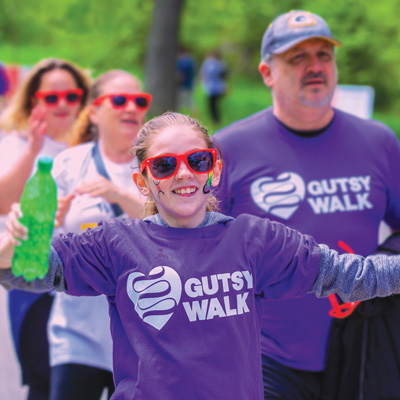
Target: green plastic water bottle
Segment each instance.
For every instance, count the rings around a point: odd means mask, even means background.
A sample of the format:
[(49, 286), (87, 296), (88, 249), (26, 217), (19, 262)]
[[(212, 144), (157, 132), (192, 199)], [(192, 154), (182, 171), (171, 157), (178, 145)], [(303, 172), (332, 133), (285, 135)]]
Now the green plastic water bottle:
[(26, 182), (20, 202), (20, 208), (22, 213), (21, 224), (28, 228), (28, 240), (21, 240), (21, 246), (16, 246), (14, 252), (12, 263), (12, 271), (15, 276), (23, 275), (26, 280), (31, 281), (37, 278), (42, 278), (46, 275), (48, 268), (49, 255), (55, 216), (57, 208), (57, 188), (51, 173), (53, 162), (52, 158), (46, 156), (38, 158), (38, 168), (35, 174)]

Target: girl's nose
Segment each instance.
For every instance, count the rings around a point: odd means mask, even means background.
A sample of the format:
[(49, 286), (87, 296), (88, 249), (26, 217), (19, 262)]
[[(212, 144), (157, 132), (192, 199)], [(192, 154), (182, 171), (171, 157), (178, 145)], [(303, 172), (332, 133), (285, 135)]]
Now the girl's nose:
[(188, 179), (188, 178), (193, 176), (193, 172), (189, 169), (185, 163), (186, 162), (181, 161), (180, 165), (176, 174), (176, 179), (180, 180), (181, 179)]

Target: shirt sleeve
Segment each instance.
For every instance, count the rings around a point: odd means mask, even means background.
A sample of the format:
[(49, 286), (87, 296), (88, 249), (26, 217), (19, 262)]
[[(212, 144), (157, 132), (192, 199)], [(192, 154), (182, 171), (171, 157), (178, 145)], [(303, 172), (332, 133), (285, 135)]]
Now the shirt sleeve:
[(373, 256), (364, 257), (352, 254), (343, 254), (339, 255), (337, 251), (329, 249), (326, 245), (320, 245), (321, 251), (321, 257), (318, 274), (316, 279), (312, 286), (311, 291), (315, 293), (317, 297), (326, 297), (333, 293), (337, 293), (343, 301), (350, 302), (355, 301), (366, 300), (375, 297), (385, 297), (394, 294), (400, 294), (400, 256), (373, 255)]
[(6, 290), (17, 289), (38, 293), (43, 292), (47, 292), (52, 289), (61, 292), (66, 292), (66, 285), (63, 273), (63, 266), (58, 256), (53, 247), (50, 249), (49, 262), (49, 270), (43, 279), (35, 279), (32, 281), (26, 281), (23, 276), (16, 277), (12, 272), (12, 268), (6, 269), (0, 269), (0, 283)]
[[(311, 236), (305, 235), (278, 222), (272, 222), (267, 219), (259, 219), (262, 221), (257, 228), (252, 230), (249, 238), (249, 242), (246, 246), (248, 255), (256, 266), (255, 272), (256, 282), (256, 293), (263, 293), (264, 298), (282, 300), (306, 295), (309, 291), (317, 275), (320, 258), (320, 248)], [(258, 254), (254, 254), (257, 250)]]
[(89, 228), (79, 234), (70, 233), (60, 235), (54, 238), (52, 244), (64, 268), (64, 277), (68, 294), (95, 296), (101, 294), (109, 296), (115, 295), (116, 279), (114, 275), (114, 266), (118, 259), (118, 255), (113, 249), (113, 244), (117, 239), (117, 235), (113, 236), (106, 232), (106, 225), (101, 223), (94, 229)]
[(389, 153), (386, 158), (387, 171), (385, 177), (387, 180), (387, 207), (384, 219), (390, 227), (396, 230), (400, 230), (400, 181), (398, 172), (400, 168), (400, 145), (399, 141), (393, 132), (390, 132), (389, 149)]

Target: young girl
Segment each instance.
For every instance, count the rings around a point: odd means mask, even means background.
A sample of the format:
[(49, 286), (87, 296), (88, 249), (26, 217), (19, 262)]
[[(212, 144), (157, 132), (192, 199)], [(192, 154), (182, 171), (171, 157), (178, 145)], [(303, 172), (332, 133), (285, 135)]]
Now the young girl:
[(365, 258), (348, 254), (342, 255), (314, 242), (312, 238), (277, 223), (244, 214), (235, 219), (213, 212), (211, 188), (218, 185), (222, 166), (208, 133), (197, 121), (179, 114), (167, 113), (148, 122), (139, 133), (135, 149), (140, 167), (133, 175), (136, 185), (149, 200), (146, 219), (110, 220), (80, 234), (66, 234), (54, 239), (50, 255), (49, 272), (42, 281), (24, 282), (21, 277), (13, 277), (10, 269), (12, 252), (17, 238), (26, 238), (26, 229), (18, 223), (19, 210), (15, 205), (9, 216), (7, 234), (0, 245), (0, 280), (6, 288), (17, 286), (32, 290), (54, 287), (69, 294), (93, 296), (105, 294), (109, 302), (113, 343), (113, 364), (116, 389), (112, 399), (233, 399), (263, 399), (261, 370), (259, 297), (278, 298), (302, 296), (311, 291), (322, 297), (336, 291), (346, 302), (400, 292), (399, 272), (400, 258), (379, 256)]

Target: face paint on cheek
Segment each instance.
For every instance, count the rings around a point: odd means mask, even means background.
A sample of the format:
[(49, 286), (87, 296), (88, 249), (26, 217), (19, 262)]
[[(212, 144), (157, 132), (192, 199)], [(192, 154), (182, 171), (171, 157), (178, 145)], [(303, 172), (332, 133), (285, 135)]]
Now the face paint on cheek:
[(203, 188), (203, 193), (206, 194), (210, 193), (211, 189), (212, 179), (212, 171), (210, 171), (208, 177), (208, 179), (206, 183)]
[(161, 190), (160, 185), (159, 187), (160, 182), (159, 180), (155, 181), (157, 180), (153, 180), (154, 186), (155, 184), (158, 191), (158, 196), (159, 198), (161, 194), (165, 194), (164, 195), (166, 194)]

